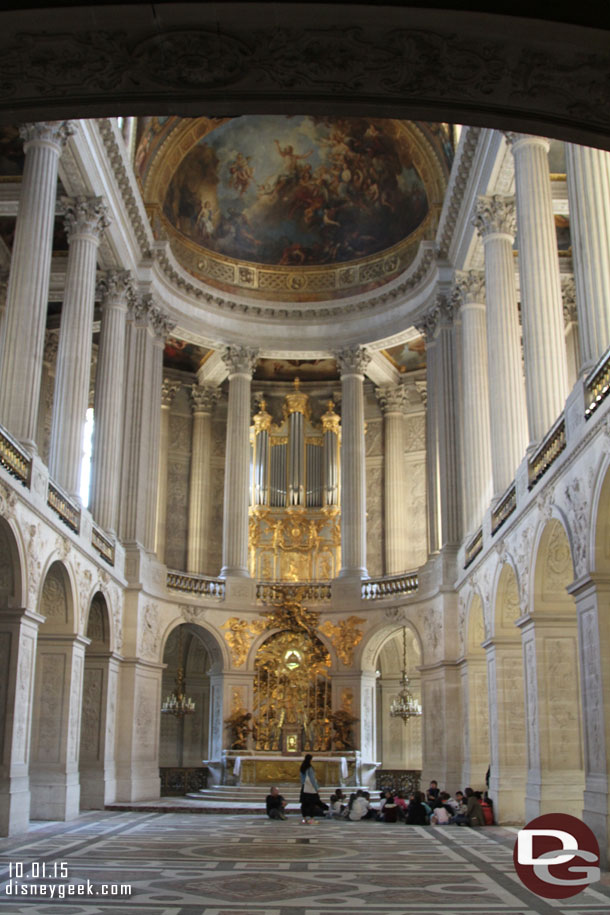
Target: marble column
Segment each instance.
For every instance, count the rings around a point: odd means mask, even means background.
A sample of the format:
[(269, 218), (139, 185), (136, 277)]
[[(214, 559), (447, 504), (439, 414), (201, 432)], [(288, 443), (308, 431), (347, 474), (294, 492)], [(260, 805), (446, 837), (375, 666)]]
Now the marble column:
[(366, 566), (366, 479), (365, 456), (364, 405), (363, 385), (365, 369), (372, 357), (360, 346), (349, 346), (337, 352), (336, 357), (341, 376), (342, 390), (341, 490), (341, 538), (342, 566), (338, 576), (344, 578), (366, 578), (368, 574)]
[(475, 270), (456, 275), (456, 287), (454, 293), (454, 304), (460, 309), (461, 323), (461, 365), (462, 377), (461, 392), (462, 442), (463, 452), (461, 461), (464, 523), (465, 533), (474, 533), (482, 523), (483, 516), (491, 500), (492, 487), (490, 417), (486, 328), (485, 288), (483, 275)]
[(408, 516), (405, 491), (405, 451), (404, 430), (405, 420), (404, 413), (407, 400), (407, 389), (403, 384), (382, 386), (377, 389), (377, 396), (384, 419), (385, 451), (384, 476), (385, 540), (385, 574), (393, 574), (405, 571), (405, 548), (408, 538)]
[(80, 475), (83, 452), (83, 436), (89, 392), (97, 252), (102, 233), (109, 223), (106, 207), (101, 198), (76, 197), (65, 201), (66, 212), (65, 223), (69, 244), (69, 251), (62, 309), (53, 405), (49, 466), (50, 476), (72, 496), (79, 496)]
[(459, 445), (457, 419), (458, 409), (456, 361), (453, 318), (455, 310), (446, 295), (439, 294), (434, 305), (420, 324), (421, 331), (427, 335), (427, 368), (428, 390), (426, 443), (427, 447), (427, 462), (429, 548), (431, 553), (437, 552), (445, 546), (457, 546), (461, 536), (460, 512), (461, 502), (459, 479)]
[(160, 431), (159, 438), (159, 475), (157, 491), (156, 516), (156, 539), (155, 552), (160, 562), (165, 562), (168, 484), (168, 471), (170, 440), (169, 427), (171, 406), (175, 397), (181, 386), (181, 382), (165, 377), (162, 382), (161, 397)]
[(251, 382), (252, 374), (257, 358), (257, 350), (242, 346), (228, 346), (222, 356), (229, 371), (229, 387), (224, 497), (222, 577), (234, 576), (249, 577), (248, 564), (248, 516), (249, 494), (250, 450), (249, 438)]
[(512, 248), (516, 227), (514, 199), (496, 195), (478, 198), (475, 207), (474, 223), (483, 241), (485, 261), (487, 347), (489, 374), (489, 393), (491, 458), (494, 495), (500, 496), (513, 480), (516, 470), (524, 456), (528, 442), (527, 415), (521, 348), (514, 263)]
[(588, 371), (610, 346), (610, 154), (606, 151), (566, 143), (565, 147), (573, 262), (579, 325), (582, 370)]
[(568, 384), (570, 391), (574, 387), (581, 370), (580, 335), (574, 276), (564, 276), (561, 282), (566, 349), (568, 380)]
[(102, 314), (95, 389), (94, 414), (94, 431), (92, 461), (90, 499), (91, 512), (96, 522), (106, 531), (116, 533), (118, 522), (118, 507), (120, 476), (120, 461), (123, 427), (126, 322), (128, 306), (134, 295), (133, 279), (129, 271), (108, 271), (100, 281), (99, 288), (102, 301)]
[(546, 435), (563, 410), (568, 392), (566, 351), (557, 246), (548, 164), (549, 142), (543, 138), (520, 134), (507, 134), (514, 158), (517, 211), (519, 261), (527, 410), (530, 442), (537, 443)]
[(165, 339), (175, 325), (153, 303), (152, 296), (144, 295), (136, 299), (130, 307), (126, 343), (126, 367), (123, 460), (119, 527), (121, 539), (126, 543), (136, 544), (150, 552), (154, 551), (156, 526), (156, 506), (160, 434), (162, 374), (162, 358)]
[(0, 346), (0, 423), (32, 451), (36, 451), (36, 435), (49, 286), (59, 158), (64, 144), (76, 127), (69, 122), (60, 121), (47, 123), (25, 124), (20, 130), (26, 153), (11, 261), (6, 309)]
[(193, 419), (191, 464), (189, 496), (188, 547), (187, 554), (187, 571), (198, 573), (209, 572), (207, 561), (210, 532), (211, 503), (210, 496), (210, 471), (212, 440), (211, 417), (221, 391), (216, 385), (200, 385), (194, 384), (191, 388)]

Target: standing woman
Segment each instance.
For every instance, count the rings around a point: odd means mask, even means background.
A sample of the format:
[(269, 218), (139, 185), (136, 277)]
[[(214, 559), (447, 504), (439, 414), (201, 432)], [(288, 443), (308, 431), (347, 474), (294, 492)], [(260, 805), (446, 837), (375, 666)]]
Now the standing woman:
[(315, 824), (314, 813), (319, 803), (319, 788), (311, 762), (312, 758), (312, 754), (307, 754), (304, 759), (300, 767), (301, 790), (300, 797), (303, 823)]

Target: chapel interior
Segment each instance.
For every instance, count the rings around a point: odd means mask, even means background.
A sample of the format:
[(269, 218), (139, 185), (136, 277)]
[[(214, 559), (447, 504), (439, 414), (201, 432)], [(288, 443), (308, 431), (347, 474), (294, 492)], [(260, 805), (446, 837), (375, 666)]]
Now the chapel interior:
[(135, 105), (121, 114), (57, 102), (38, 118), (1, 116), (0, 148), (0, 836), (20, 835), (32, 820), (68, 820), (117, 802), (153, 802), (180, 776), (212, 784), (258, 784), (295, 778), (304, 751), (316, 754), (324, 784), (377, 786), (384, 774), (414, 786), (434, 778), (450, 789), (489, 786), (498, 824), (520, 825), (545, 812), (572, 813), (592, 827), (607, 861), (610, 814), (610, 165), (603, 125), (591, 125), (588, 146), (572, 142), (568, 122), (536, 132), (502, 121), (502, 114), (434, 118), (362, 105), (331, 114), (316, 106), (225, 110), (215, 96), (207, 108)]

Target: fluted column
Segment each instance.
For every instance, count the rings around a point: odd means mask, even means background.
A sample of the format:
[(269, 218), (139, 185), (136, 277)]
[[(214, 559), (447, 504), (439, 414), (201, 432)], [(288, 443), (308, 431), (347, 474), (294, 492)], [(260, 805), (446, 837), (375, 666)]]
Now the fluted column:
[(102, 304), (102, 311), (94, 406), (94, 431), (91, 474), (90, 504), (93, 517), (104, 530), (115, 533), (118, 525), (118, 506), (120, 479), (120, 461), (123, 427), (126, 322), (128, 305), (134, 294), (133, 281), (129, 271), (109, 271), (100, 279), (99, 288)]
[(229, 370), (229, 388), (224, 498), (222, 577), (235, 576), (249, 577), (248, 566), (248, 524), (250, 447), (249, 442), (251, 379), (258, 353), (251, 348), (239, 346), (228, 346), (222, 357)]
[(191, 390), (193, 417), (191, 466), (190, 478), (187, 565), (187, 571), (198, 573), (210, 572), (207, 562), (210, 533), (210, 468), (212, 439), (211, 428), (211, 417), (220, 394), (219, 388), (214, 385), (201, 385), (193, 384)]
[(341, 490), (341, 534), (342, 564), (339, 577), (363, 578), (368, 576), (366, 565), (366, 484), (363, 383), (365, 370), (370, 360), (369, 354), (360, 346), (350, 346), (336, 353), (341, 376), (342, 390)]
[(405, 470), (404, 413), (407, 400), (407, 389), (403, 384), (383, 386), (377, 389), (377, 396), (384, 419), (385, 453), (384, 464), (385, 545), (385, 574), (393, 574), (405, 571), (404, 555), (408, 537), (408, 519), (405, 490)]
[(83, 434), (88, 404), (97, 252), (102, 233), (109, 223), (106, 207), (101, 198), (79, 197), (65, 201), (66, 210), (65, 223), (69, 244), (69, 251), (63, 304), (62, 309), (54, 394), (49, 463), (50, 474), (70, 495), (78, 496), (83, 446)]
[(512, 249), (516, 226), (514, 199), (496, 195), (477, 199), (473, 221), (483, 241), (485, 262), (487, 347), (488, 363), (492, 477), (494, 495), (500, 496), (510, 484), (527, 448), (528, 440), (527, 416), (514, 264)]
[(165, 562), (167, 512), (168, 478), (170, 438), (169, 429), (171, 406), (175, 397), (181, 386), (181, 382), (168, 378), (163, 378), (161, 392), (161, 404), (159, 442), (158, 478), (156, 506), (156, 531), (155, 552), (159, 561)]
[(582, 369), (587, 372), (610, 346), (610, 154), (605, 151), (566, 143), (566, 162), (573, 260), (579, 328)]
[(76, 129), (70, 122), (59, 121), (24, 125), (20, 131), (26, 153), (8, 284), (6, 310), (0, 342), (0, 422), (32, 451), (36, 451), (36, 435), (48, 297), (59, 156), (67, 139)]
[(160, 434), (163, 341), (175, 325), (153, 303), (151, 295), (138, 297), (131, 305), (128, 317), (126, 348), (125, 410), (120, 512), (120, 535), (124, 542), (139, 545), (149, 552), (154, 550), (156, 527), (156, 505)]
[(564, 408), (568, 391), (566, 353), (557, 246), (548, 164), (549, 143), (546, 139), (520, 134), (508, 134), (514, 158), (517, 211), (518, 239), (526, 394), (530, 443), (538, 442), (545, 436)]
[(427, 468), (429, 549), (432, 554), (447, 546), (458, 545), (461, 536), (460, 513), (461, 502), (459, 480), (459, 446), (457, 428), (457, 379), (453, 319), (453, 306), (444, 294), (439, 294), (434, 305), (428, 312), (418, 328), (426, 335), (427, 369), (426, 463)]
[(454, 304), (460, 309), (461, 323), (461, 369), (462, 373), (461, 394), (462, 438), (463, 452), (461, 461), (464, 523), (464, 533), (472, 533), (479, 527), (492, 496), (492, 484), (490, 422), (486, 326), (485, 291), (483, 275), (476, 271), (457, 274), (454, 295)]

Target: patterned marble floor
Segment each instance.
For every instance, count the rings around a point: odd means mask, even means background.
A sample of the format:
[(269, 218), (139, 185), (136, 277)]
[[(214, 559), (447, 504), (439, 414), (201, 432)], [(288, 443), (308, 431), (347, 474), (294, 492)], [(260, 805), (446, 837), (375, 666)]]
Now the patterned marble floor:
[[(607, 915), (610, 910), (610, 876), (605, 872), (602, 881), (572, 899), (550, 904), (524, 889), (514, 873), (511, 855), (516, 831), (502, 828), (412, 827), (371, 821), (355, 823), (324, 820), (313, 826), (303, 825), (295, 814), (284, 823), (259, 816), (196, 816), (186, 813), (94, 812), (69, 823), (36, 823), (25, 836), (0, 840), (0, 913), (8, 915), (255, 915), (455, 915), (493, 915), (559, 915)], [(90, 887), (93, 895), (52, 898), (6, 895), (10, 864), (14, 871), (21, 861), (26, 877), (16, 883)], [(102, 885), (129, 884), (132, 894), (112, 897), (96, 896)], [(50, 879), (56, 863), (67, 862), (68, 879)], [(27, 879), (28, 872), (41, 871), (44, 863), (47, 875), (44, 879)]]

